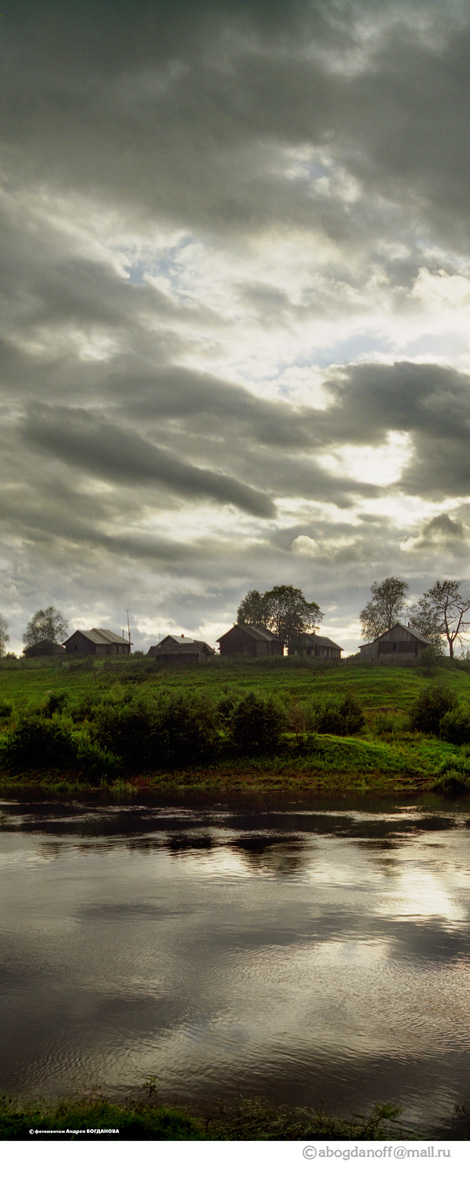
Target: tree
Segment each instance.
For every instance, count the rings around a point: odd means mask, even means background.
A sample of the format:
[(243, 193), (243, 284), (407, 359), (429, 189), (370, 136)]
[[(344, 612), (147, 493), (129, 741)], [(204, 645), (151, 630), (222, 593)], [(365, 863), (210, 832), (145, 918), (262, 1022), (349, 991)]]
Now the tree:
[(466, 597), (461, 590), (461, 582), (457, 580), (437, 580), (433, 587), (422, 595), (417, 603), (410, 621), (415, 628), (426, 638), (434, 640), (444, 637), (449, 647), (449, 656), (453, 660), (455, 640), (463, 643), (461, 632), (470, 625), (470, 619), (464, 618), (470, 610), (470, 597)]
[(244, 622), (256, 626), (268, 627), (269, 613), (268, 605), (266, 600), (267, 596), (262, 594), (257, 590), (251, 590), (245, 597), (241, 603), (237, 613), (237, 620), (240, 624)]
[(237, 616), (238, 622), (267, 627), (286, 644), (291, 643), (306, 632), (313, 632), (323, 617), (317, 602), (307, 602), (301, 589), (286, 585), (276, 586), (262, 595), (257, 590), (249, 592), (241, 604)]
[(406, 598), (409, 588), (407, 582), (390, 576), (381, 583), (374, 582), (370, 589), (372, 597), (360, 613), (362, 636), (367, 640), (373, 640), (400, 621), (400, 617), (406, 609)]
[(41, 641), (46, 640), (59, 643), (65, 639), (69, 630), (69, 625), (61, 612), (52, 606), (42, 610), (38, 610), (29, 623), (23, 635), (23, 642), (25, 647), (29, 647)]
[(0, 613), (0, 657), (4, 656), (6, 652), (6, 647), (9, 642), (10, 637), (8, 633), (8, 621)]

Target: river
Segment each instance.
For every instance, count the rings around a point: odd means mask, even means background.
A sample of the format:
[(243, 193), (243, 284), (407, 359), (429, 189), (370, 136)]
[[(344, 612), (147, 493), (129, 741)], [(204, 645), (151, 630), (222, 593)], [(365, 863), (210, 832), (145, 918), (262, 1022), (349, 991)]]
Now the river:
[(403, 1109), (401, 1123), (413, 1129), (432, 1125), (447, 1136), (463, 1117), (457, 1110), (470, 1102), (470, 944), (470, 829), (466, 809), (404, 805), (396, 808), (290, 805), (286, 801), (267, 804), (259, 797), (251, 805), (216, 807), (97, 807), (3, 802), (0, 806), (1, 1006), (0, 1091), (49, 1097), (97, 1087), (119, 1098), (154, 1076), (162, 1099), (200, 1105), (232, 1101), (238, 1093), (279, 1103), (320, 1106), (336, 1114), (367, 1113), (375, 1103), (395, 1102)]

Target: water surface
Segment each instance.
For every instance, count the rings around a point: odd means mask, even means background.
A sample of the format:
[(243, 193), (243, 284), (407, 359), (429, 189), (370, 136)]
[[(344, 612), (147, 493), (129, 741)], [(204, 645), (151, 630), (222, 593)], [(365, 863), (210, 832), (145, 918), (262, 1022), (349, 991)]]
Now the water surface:
[(115, 1095), (127, 1093), (155, 1074), (163, 1099), (202, 1104), (243, 1094), (273, 1101), (324, 1106), (338, 1114), (367, 1111), (376, 1102), (397, 1101), (409, 1125), (451, 1124), (456, 1109), (470, 1101), (469, 830), (465, 813), (401, 808), (387, 813), (278, 807), (268, 811), (141, 807), (89, 809), (76, 806), (2, 804), (0, 808), (1, 1091), (52, 1095), (98, 1086)]

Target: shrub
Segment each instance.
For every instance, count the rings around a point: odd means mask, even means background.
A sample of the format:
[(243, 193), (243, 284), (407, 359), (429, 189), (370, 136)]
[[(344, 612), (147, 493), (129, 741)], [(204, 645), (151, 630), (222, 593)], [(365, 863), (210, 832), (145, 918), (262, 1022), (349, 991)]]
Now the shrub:
[(157, 743), (157, 712), (154, 702), (126, 698), (122, 700), (109, 700), (102, 702), (93, 712), (90, 719), (90, 734), (91, 740), (117, 757), (123, 765), (138, 770), (151, 766), (155, 759)]
[(365, 715), (360, 705), (348, 693), (341, 702), (332, 701), (318, 710), (315, 717), (315, 725), (318, 733), (327, 733), (339, 736), (347, 736), (355, 734), (363, 729), (365, 722)]
[(84, 732), (77, 737), (75, 755), (77, 768), (87, 781), (93, 784), (97, 784), (114, 780), (119, 776), (122, 769), (122, 761), (110, 751), (104, 749), (97, 743), (91, 740), (88, 733)]
[(69, 693), (65, 690), (48, 691), (47, 698), (42, 712), (46, 717), (51, 718), (54, 713), (62, 714), (66, 709), (69, 699)]
[(278, 749), (286, 722), (286, 718), (282, 708), (273, 698), (263, 699), (251, 691), (237, 703), (230, 716), (230, 735), (235, 747), (239, 752), (248, 753), (267, 753)]
[(21, 718), (12, 733), (8, 736), (4, 749), (5, 762), (11, 769), (64, 768), (73, 766), (75, 759), (75, 746), (71, 726), (71, 719), (55, 717), (51, 719), (33, 715)]
[(238, 699), (234, 697), (228, 692), (224, 692), (223, 697), (217, 702), (217, 714), (222, 724), (226, 724), (229, 720), (237, 703)]
[(0, 699), (0, 718), (7, 718), (11, 716), (13, 707), (12, 708), (12, 703), (4, 699)]
[(458, 704), (444, 715), (441, 720), (439, 730), (440, 737), (445, 741), (459, 745), (470, 743), (470, 711), (463, 704)]
[(470, 792), (470, 755), (459, 754), (458, 756), (453, 755), (448, 758), (443, 760), (439, 769), (433, 785), (435, 791), (444, 794), (461, 794), (466, 792)]
[(160, 709), (157, 732), (158, 748), (156, 752), (160, 765), (171, 766), (194, 764), (204, 762), (216, 756), (220, 749), (220, 738), (218, 732), (216, 711), (210, 702), (205, 699), (177, 696), (166, 701)]
[(421, 651), (418, 657), (418, 667), (423, 676), (430, 677), (434, 677), (439, 667), (441, 656), (442, 655), (434, 645), (429, 645)]
[(379, 737), (391, 738), (402, 734), (406, 725), (406, 721), (402, 715), (397, 713), (386, 712), (375, 717), (372, 724), (372, 728), (375, 735)]
[(455, 695), (445, 686), (437, 684), (430, 686), (423, 690), (412, 706), (410, 712), (410, 728), (439, 736), (441, 721), (446, 713), (453, 709), (456, 703)]
[(90, 738), (119, 758), (124, 766), (137, 770), (174, 766), (203, 762), (216, 754), (220, 743), (217, 726), (217, 714), (212, 705), (203, 699), (184, 698), (179, 695), (158, 701), (129, 698), (104, 702), (94, 712), (90, 720)]

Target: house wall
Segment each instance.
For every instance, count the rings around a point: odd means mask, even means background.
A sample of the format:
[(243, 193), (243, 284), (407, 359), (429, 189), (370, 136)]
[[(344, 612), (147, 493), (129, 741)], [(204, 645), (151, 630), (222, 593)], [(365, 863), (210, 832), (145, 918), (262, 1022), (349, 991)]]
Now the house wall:
[(221, 656), (266, 656), (283, 655), (283, 645), (281, 640), (257, 639), (248, 635), (242, 630), (235, 625), (219, 642)]
[(220, 639), (220, 652), (221, 656), (232, 656), (243, 655), (254, 656), (258, 654), (256, 650), (256, 642), (253, 638), (241, 633), (234, 635), (229, 634), (227, 637)]
[(117, 643), (99, 644), (95, 643), (79, 633), (75, 633), (69, 640), (67, 640), (64, 646), (69, 655), (97, 656), (120, 655), (127, 655), (130, 649), (125, 641), (121, 644)]
[(415, 663), (421, 651), (428, 647), (426, 643), (410, 635), (407, 629), (400, 624), (396, 624), (386, 635), (386, 639), (377, 639), (360, 648), (360, 656), (362, 660), (370, 662), (405, 663)]
[(73, 655), (95, 655), (97, 646), (85, 637), (76, 632), (70, 639), (65, 642), (65, 647), (68, 654)]

